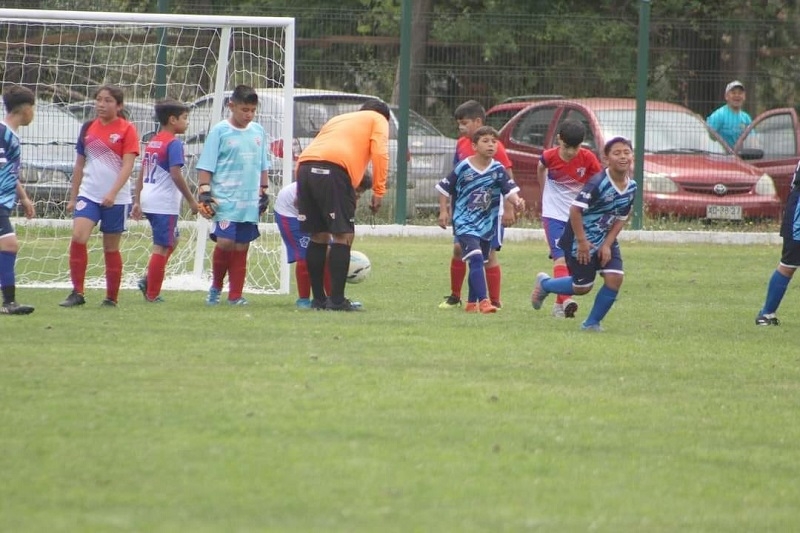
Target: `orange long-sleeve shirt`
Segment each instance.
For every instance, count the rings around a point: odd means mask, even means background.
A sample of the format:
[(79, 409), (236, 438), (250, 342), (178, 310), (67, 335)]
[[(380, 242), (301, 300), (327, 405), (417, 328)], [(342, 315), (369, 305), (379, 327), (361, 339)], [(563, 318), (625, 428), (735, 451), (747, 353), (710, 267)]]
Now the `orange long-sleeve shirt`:
[(374, 197), (383, 197), (385, 193), (389, 162), (388, 143), (389, 126), (386, 118), (379, 113), (371, 110), (366, 110), (337, 115), (326, 122), (318, 134), (302, 152), (298, 159), (298, 164), (309, 161), (324, 161), (336, 164), (347, 170), (354, 188), (359, 185), (369, 162), (372, 161), (373, 184), (372, 189)]

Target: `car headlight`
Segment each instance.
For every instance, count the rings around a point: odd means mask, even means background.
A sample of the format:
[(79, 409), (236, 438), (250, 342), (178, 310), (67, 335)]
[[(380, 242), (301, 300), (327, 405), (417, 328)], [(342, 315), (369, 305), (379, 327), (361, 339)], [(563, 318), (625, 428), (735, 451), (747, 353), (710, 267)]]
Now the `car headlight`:
[(776, 188), (775, 190), (774, 180), (767, 174), (763, 174), (756, 183), (755, 189), (755, 193), (761, 195), (767, 195), (771, 196), (776, 194)]
[(664, 173), (655, 173), (644, 171), (643, 176), (643, 188), (645, 192), (658, 193), (677, 193), (679, 189), (673, 180)]

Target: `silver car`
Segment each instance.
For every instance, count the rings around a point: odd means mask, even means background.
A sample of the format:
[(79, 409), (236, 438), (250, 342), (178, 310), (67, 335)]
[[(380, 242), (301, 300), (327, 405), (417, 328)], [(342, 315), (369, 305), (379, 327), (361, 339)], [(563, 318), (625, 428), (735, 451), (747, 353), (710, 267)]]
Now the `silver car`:
[[(420, 116), (413, 112), (409, 128), (407, 170), (408, 187), (429, 187), (433, 198), (433, 184), (446, 174), (452, 167), (456, 141), (443, 135)], [(300, 153), (313, 139), (327, 120), (337, 115), (358, 110), (365, 101), (377, 97), (366, 95), (326, 90), (294, 89), (294, 111), (293, 140), (291, 150), (292, 157), (296, 160)], [(270, 89), (257, 89), (259, 100), (259, 108), (256, 119), (274, 140), (270, 145), (270, 153), (274, 159), (272, 168), (276, 170), (271, 180), (277, 185), (282, 182), (282, 159), (287, 152), (280, 139), (280, 128), (283, 105), (283, 88)], [(197, 99), (192, 105), (189, 116), (190, 124), (185, 136), (189, 160), (199, 156), (206, 133), (211, 124), (222, 118), (212, 119), (213, 94)], [(397, 140), (398, 124), (395, 108), (392, 112), (389, 139), (389, 188), (393, 187), (396, 182), (398, 145)], [(222, 110), (226, 110), (231, 91), (226, 91)]]
[(69, 197), (73, 170), (76, 154), (75, 149), (82, 123), (71, 114), (53, 104), (37, 104), (34, 121), (29, 125), (19, 129), (21, 147), (21, 164), (20, 179), (32, 201), (36, 204), (38, 215), (59, 217), (64, 214), (65, 205)]

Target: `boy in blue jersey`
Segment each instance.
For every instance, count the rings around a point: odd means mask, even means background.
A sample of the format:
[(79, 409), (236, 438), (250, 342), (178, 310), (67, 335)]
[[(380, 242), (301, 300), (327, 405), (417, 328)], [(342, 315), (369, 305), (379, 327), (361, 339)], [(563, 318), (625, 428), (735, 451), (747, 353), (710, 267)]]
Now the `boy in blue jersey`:
[(175, 135), (185, 133), (188, 126), (188, 106), (174, 99), (165, 99), (156, 103), (154, 109), (161, 129), (147, 144), (144, 154), (142, 168), (136, 184), (132, 217), (139, 221), (143, 214), (149, 222), (153, 233), (153, 246), (145, 277), (139, 280), (139, 287), (147, 302), (159, 303), (163, 301), (160, 295), (168, 260), (177, 245), (179, 236), (178, 223), (182, 199), (186, 199), (193, 214), (198, 213), (198, 205), (182, 173), (184, 162), (184, 144)]
[(10, 86), (3, 93), (3, 100), (6, 113), (4, 120), (0, 124), (0, 290), (2, 290), (2, 304), (0, 314), (15, 315), (25, 315), (34, 312), (34, 307), (16, 303), (15, 266), (19, 245), (14, 228), (9, 219), (18, 197), (27, 218), (35, 217), (35, 208), (25, 191), (19, 179), (20, 165), (20, 141), (16, 130), (21, 126), (26, 126), (32, 122), (34, 116), (35, 96), (29, 89), (19, 86)]
[(537, 310), (541, 308), (545, 298), (550, 293), (569, 295), (582, 295), (591, 291), (597, 273), (604, 277), (604, 285), (598, 292), (592, 309), (580, 329), (591, 331), (602, 331), (600, 323), (613, 305), (623, 281), (623, 263), (617, 237), (627, 221), (636, 192), (636, 183), (630, 176), (630, 170), (633, 159), (632, 143), (623, 137), (615, 137), (606, 143), (604, 151), (609, 167), (592, 177), (577, 196), (570, 207), (569, 222), (557, 244), (566, 252), (568, 268), (572, 275), (553, 279), (545, 273), (539, 273), (531, 296), (532, 306)]
[(489, 300), (484, 265), (488, 260), (502, 202), (506, 200), (512, 203), (518, 213), (524, 209), (524, 201), (518, 196), (519, 188), (510, 177), (501, 163), (493, 159), (498, 147), (497, 131), (487, 125), (477, 129), (472, 136), (472, 144), (475, 154), (461, 161), (450, 174), (435, 186), (440, 193), (438, 225), (444, 229), (447, 225), (450, 211), (448, 204), (452, 204), (452, 221), (454, 234), (461, 249), (462, 261), (468, 264), (468, 302), (465, 308), (466, 312), (487, 314), (497, 312), (497, 307)]
[(205, 217), (213, 220), (211, 237), (215, 244), (212, 261), (212, 283), (206, 301), (211, 306), (219, 303), (225, 276), (229, 276), (228, 303), (232, 305), (246, 305), (247, 301), (242, 295), (246, 275), (247, 257), (250, 243), (260, 236), (257, 224), (260, 216), (268, 208), (268, 171), (270, 165), (266, 150), (267, 142), (266, 135), (261, 125), (253, 121), (258, 105), (258, 96), (254, 89), (245, 85), (239, 85), (234, 89), (228, 105), (231, 116), (212, 127), (206, 139), (203, 150), (197, 164), (198, 171), (199, 211)]
[(726, 143), (732, 147), (747, 127), (752, 121), (750, 115), (742, 109), (746, 98), (744, 85), (739, 81), (732, 81), (726, 86), (725, 93), (725, 98), (726, 104), (720, 107), (707, 117), (707, 123), (724, 139)]
[(755, 324), (759, 326), (776, 326), (781, 323), (775, 314), (785, 294), (793, 275), (800, 265), (800, 161), (796, 168), (791, 185), (791, 190), (785, 205), (780, 234), (783, 239), (783, 244), (781, 258), (768, 283), (765, 301), (755, 320)]

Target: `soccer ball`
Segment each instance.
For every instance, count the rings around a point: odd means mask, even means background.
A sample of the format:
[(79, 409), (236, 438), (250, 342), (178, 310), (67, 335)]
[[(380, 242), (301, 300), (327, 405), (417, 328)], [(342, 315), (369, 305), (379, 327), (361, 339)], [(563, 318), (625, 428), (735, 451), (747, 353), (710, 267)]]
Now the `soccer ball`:
[(351, 251), (349, 268), (346, 280), (349, 283), (360, 283), (368, 277), (371, 271), (371, 264), (369, 258), (364, 253), (357, 251)]

